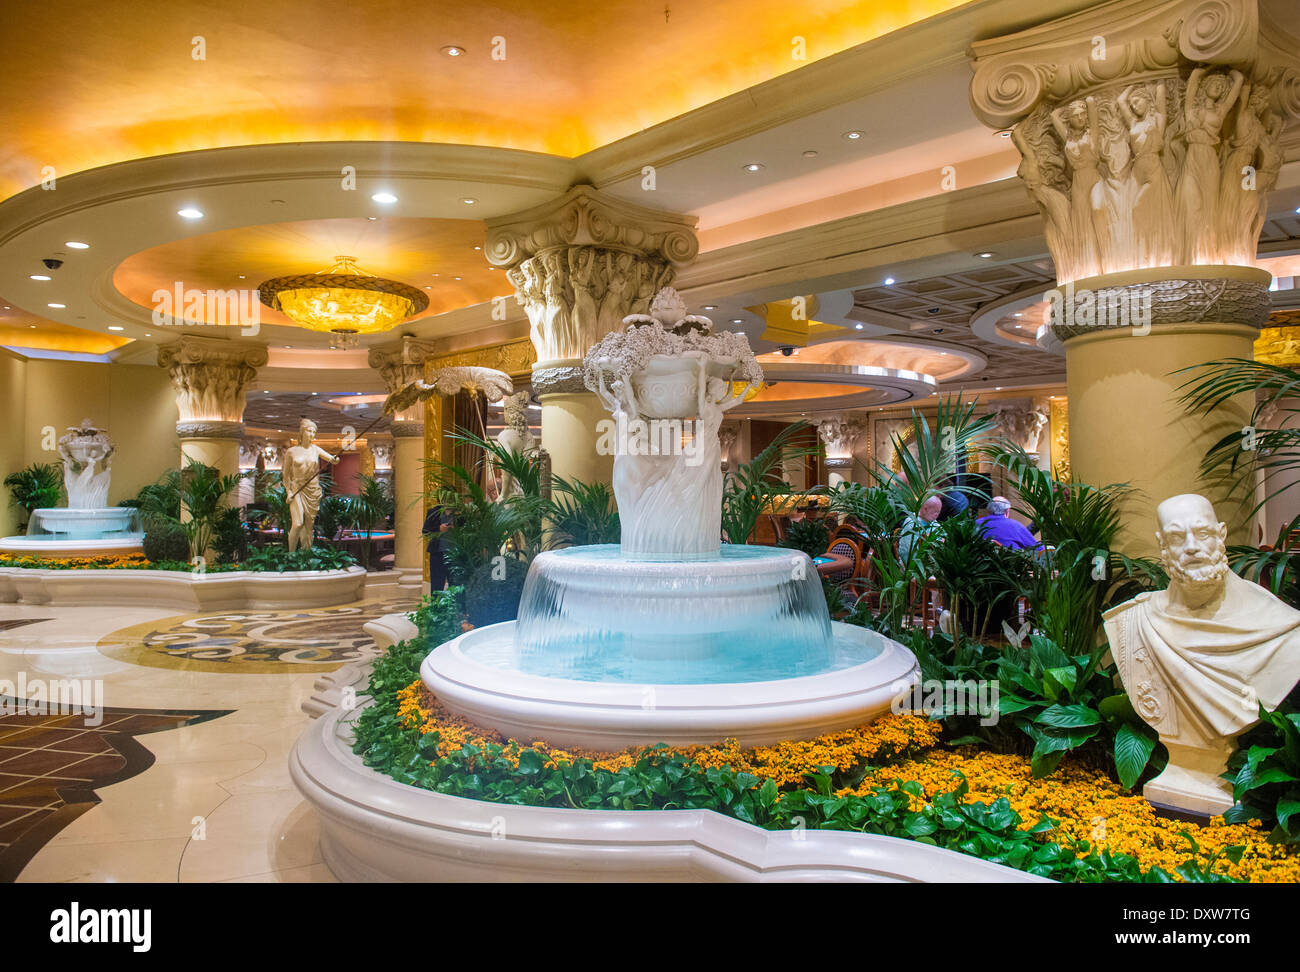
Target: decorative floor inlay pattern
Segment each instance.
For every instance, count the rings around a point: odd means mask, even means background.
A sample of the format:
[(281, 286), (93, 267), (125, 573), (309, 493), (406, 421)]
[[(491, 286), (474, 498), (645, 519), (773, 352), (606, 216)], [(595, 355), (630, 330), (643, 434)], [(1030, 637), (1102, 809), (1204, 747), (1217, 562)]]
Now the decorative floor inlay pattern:
[(101, 724), (87, 727), (83, 714), (25, 714), (28, 701), (3, 697), (4, 711), (18, 713), (0, 717), (0, 882), (13, 882), (38, 850), (73, 820), (101, 801), (93, 790), (134, 777), (154, 764), (154, 756), (136, 737), (140, 735), (191, 725), (228, 714), (231, 710), (203, 710), (187, 711), (103, 708)]
[(385, 614), (414, 610), (418, 603), (413, 597), (392, 597), (333, 607), (293, 611), (243, 612), (174, 617), (123, 628), (102, 639), (97, 646), (100, 653), (117, 660), (145, 666), (220, 673), (329, 672), (348, 662), (365, 658), (374, 652), (373, 640), (362, 629), (364, 624)]
[(0, 620), (0, 631), (5, 631), (53, 619), (49, 618), (23, 618), (21, 619), (14, 619)]

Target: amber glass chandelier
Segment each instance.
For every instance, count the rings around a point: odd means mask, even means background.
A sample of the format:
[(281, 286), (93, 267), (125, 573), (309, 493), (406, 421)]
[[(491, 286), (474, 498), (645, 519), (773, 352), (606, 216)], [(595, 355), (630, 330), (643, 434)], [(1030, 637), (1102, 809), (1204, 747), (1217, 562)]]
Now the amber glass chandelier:
[(399, 282), (375, 276), (358, 268), (354, 256), (338, 256), (329, 272), (272, 278), (259, 285), (260, 300), (266, 305), (280, 311), (301, 327), (334, 335), (338, 346), (355, 346), (359, 336), (387, 331), (428, 306), (428, 298), (420, 289)]

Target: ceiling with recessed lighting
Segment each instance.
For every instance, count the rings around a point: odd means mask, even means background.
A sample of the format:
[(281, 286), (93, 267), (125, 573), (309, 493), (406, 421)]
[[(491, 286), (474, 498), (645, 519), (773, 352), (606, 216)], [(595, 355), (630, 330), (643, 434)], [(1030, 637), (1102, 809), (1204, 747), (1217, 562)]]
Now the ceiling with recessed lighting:
[[(484, 221), (528, 209), (583, 181), (632, 202), (697, 217), (701, 257), (677, 278), (688, 302), (771, 352), (757, 308), (817, 292), (824, 323), (795, 357), (771, 361), (783, 381), (747, 408), (858, 407), (924, 395), (938, 382), (1059, 382), (1064, 362), (1032, 344), (1039, 313), (1032, 303), (1053, 280), (1037, 211), (1014, 175), (1018, 153), (974, 119), (967, 101), (967, 43), (1089, 6), (1089, 0), (892, 0), (791, 5), (779, 0), (720, 0), (707, 4), (612, 2), (592, 7), (542, 0), (512, 10), (464, 5), (449, 19), (446, 9), (399, 0), (333, 7), (326, 18), (313, 0), (275, 4), (136, 1), (110, 13), (85, 3), (57, 0), (23, 9), (23, 29), (0, 36), (8, 77), (0, 118), (11, 150), (0, 157), (0, 301), (0, 344), (147, 362), (180, 331), (151, 317), (159, 290), (249, 290), (270, 277), (320, 272), (346, 253), (368, 272), (423, 289), (430, 307), (390, 332), (361, 340), (363, 349), (408, 334), (462, 348), (525, 336), (524, 319), (502, 274), (483, 260)], [(259, 333), (274, 355), (263, 376), (299, 390), (333, 370), (336, 385), (374, 391), (364, 360), (324, 359), (329, 341), (262, 305)], [(1300, 224), (1279, 209), (1263, 235), (1263, 252), (1295, 253)], [(1300, 203), (1300, 181), (1287, 174), (1277, 196), (1286, 213)], [(938, 175), (946, 165), (958, 174), (951, 193)], [(1300, 156), (1300, 133), (1289, 132), (1289, 158)], [(491, 57), (497, 37), (505, 38), (505, 60)], [(57, 192), (36, 187), (52, 175)]]
[[(963, 0), (825, 0), (813, 5), (774, 0), (713, 0), (706, 2), (615, 0), (588, 6), (561, 0), (532, 0), (528, 4), (447, 5), (391, 0), (326, 5), (310, 0), (231, 0), (210, 4), (137, 0), (128, 4), (90, 4), (80, 0), (45, 0), (11, 12), (10, 28), (0, 34), (0, 62), (5, 64), (6, 96), (0, 104), (0, 124), (10, 148), (0, 163), (0, 199), (40, 182), (46, 165), (60, 175), (135, 158), (232, 145), (347, 140), (437, 142), (506, 147), (573, 157), (956, 6)], [(448, 47), (460, 45), (463, 54), (449, 57)]]

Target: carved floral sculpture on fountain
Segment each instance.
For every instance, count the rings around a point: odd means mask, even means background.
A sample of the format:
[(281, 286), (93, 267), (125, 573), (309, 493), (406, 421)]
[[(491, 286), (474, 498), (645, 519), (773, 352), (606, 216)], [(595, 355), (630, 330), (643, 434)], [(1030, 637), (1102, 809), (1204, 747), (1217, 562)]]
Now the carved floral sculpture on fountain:
[(1022, 158), (1019, 174), (1043, 215), (1047, 240), (1061, 283), (1130, 270), (1185, 265), (1252, 265), (1267, 208), (1267, 193), (1275, 186), (1282, 160), (1280, 141), (1285, 118), (1300, 115), (1300, 61), (1273, 24), (1265, 24), (1256, 0), (1168, 0), (1120, 10), (1092, 40), (1040, 31), (974, 44), (977, 71), (971, 90), (974, 111), (991, 127), (1008, 127)]
[(747, 394), (762, 381), (762, 373), (745, 336), (728, 332), (714, 334), (709, 318), (686, 315), (683, 301), (671, 287), (658, 292), (647, 315), (630, 315), (624, 319), (626, 330), (607, 335), (585, 356), (583, 380), (614, 416), (596, 448), (614, 451), (613, 487), (620, 514), (622, 554), (639, 559), (702, 559), (718, 557), (721, 545), (721, 450), (718, 433), (724, 413), (744, 401)]
[(108, 507), (107, 499), (111, 474), (111, 462), (116, 446), (104, 430), (97, 427), (87, 417), (80, 425), (67, 428), (67, 434), (58, 440), (57, 449), (63, 463), (67, 505), (71, 509), (103, 509)]
[(1225, 549), (1226, 528), (1204, 496), (1185, 494), (1169, 498), (1157, 506), (1157, 540), (1170, 581), (1168, 590), (1144, 593), (1105, 613), (1105, 629), (1122, 681), (1138, 715), (1156, 731), (1169, 752), (1168, 768), (1144, 786), (1144, 796), (1155, 803), (1204, 814), (1219, 814), (1233, 805), (1231, 786), (1221, 777), (1237, 736), (1259, 721), (1259, 706), (1274, 710), (1300, 679), (1300, 614), (1262, 587), (1239, 577), (1230, 570)]

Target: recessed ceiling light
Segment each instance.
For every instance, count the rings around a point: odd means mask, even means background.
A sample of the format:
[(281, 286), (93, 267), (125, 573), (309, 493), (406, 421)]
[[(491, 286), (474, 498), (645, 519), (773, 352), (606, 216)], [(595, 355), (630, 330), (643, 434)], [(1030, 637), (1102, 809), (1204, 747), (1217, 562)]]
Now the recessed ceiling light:
[(843, 137), (848, 140), (858, 140), (862, 138), (864, 133), (858, 130), (852, 130), (843, 133)]
[(888, 286), (892, 286), (895, 282), (895, 278), (891, 277), (884, 278), (884, 285)]
[(377, 203), (386, 204), (391, 204), (398, 201), (398, 197), (393, 193), (386, 191), (381, 191), (372, 194), (371, 199)]
[(1296, 206), (1295, 212), (1298, 214), (1300, 214), (1300, 206), (1298, 206), (1297, 208)]
[(424, 289), (428, 289), (432, 290), (431, 285), (425, 285)]
[(459, 276), (455, 276), (454, 279), (456, 281), (461, 281), (463, 277)]
[(311, 392), (311, 395), (315, 396), (316, 394), (317, 396), (317, 392), (313, 392), (315, 391)]
[(819, 153), (817, 150), (809, 149), (802, 152), (802, 156), (807, 159), (810, 159), (818, 157)]
[(370, 216), (365, 218), (370, 221), (375, 221), (379, 218), (375, 216)]
[(1012, 317), (1018, 318), (1022, 317), (1022, 313), (1020, 312), (1015, 312)]
[(285, 349), (290, 349), (293, 347), (291, 346), (286, 345), (282, 347)]
[(146, 331), (145, 337), (151, 337), (151, 333), (147, 332)]
[(990, 251), (983, 251), (975, 254), (978, 258), (987, 259), (992, 258), (995, 254)]
[(33, 324), (29, 325), (30, 328), (34, 329), (38, 326), (36, 324)]
[(860, 330), (864, 329), (864, 325), (861, 323), (857, 323), (856, 322), (855, 327), (856, 330)]
[(742, 324), (744, 323), (742, 319), (734, 319), (730, 322), (733, 324)]
[(441, 52), (450, 57), (458, 57), (465, 54), (465, 49), (459, 45), (447, 45), (441, 48)]
[(47, 306), (54, 309), (65, 309), (66, 305), (62, 303), (48, 303)]
[(703, 310), (714, 310), (718, 309), (718, 305), (709, 304), (707, 305), (703, 305)]
[(67, 241), (64, 245), (72, 249), (84, 250), (89, 248), (89, 244), (79, 241)]
[(472, 248), (476, 251), (481, 251), (482, 247), (480, 245), (476, 245)]
[(120, 332), (125, 329), (121, 326), (113, 325), (109, 325), (107, 330)]
[(52, 279), (50, 276), (42, 274), (32, 274), (29, 279), (36, 281), (49, 281)]
[(199, 209), (192, 207), (186, 207), (177, 211), (177, 215), (187, 219), (200, 219), (204, 217), (204, 213)]
[(461, 199), (462, 203), (466, 205), (472, 205), (476, 204), (478, 200), (473, 197), (465, 197)]
[(1012, 133), (1010, 129), (1006, 129), (994, 133), (999, 137), (1006, 139), (1011, 137)]
[(743, 165), (742, 168), (750, 172), (757, 172), (762, 170), (765, 168), (764, 164), (756, 162), (751, 162)]

